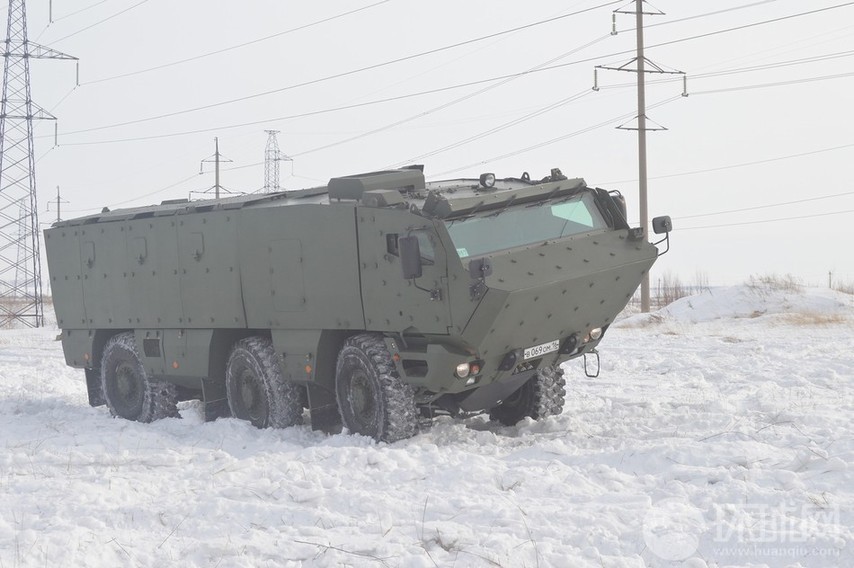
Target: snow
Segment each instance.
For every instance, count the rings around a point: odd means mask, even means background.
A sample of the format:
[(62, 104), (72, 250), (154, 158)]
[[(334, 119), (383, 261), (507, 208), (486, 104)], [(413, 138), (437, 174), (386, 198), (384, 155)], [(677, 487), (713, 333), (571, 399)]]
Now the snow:
[(107, 409), (88, 407), (82, 372), (65, 367), (55, 330), (3, 330), (0, 338), (0, 566), (368, 566), (715, 567), (854, 567), (854, 422), (854, 297), (823, 289), (780, 290), (741, 286), (685, 298), (654, 314), (632, 316), (612, 326), (601, 346), (602, 367), (599, 379), (585, 379), (580, 361), (567, 364), (567, 405), (562, 415), (505, 428), (480, 417), (464, 420), (444, 418), (412, 439), (385, 445), (352, 435), (327, 436), (304, 427), (258, 430), (234, 418), (205, 423), (198, 403), (181, 403), (181, 416), (144, 425), (111, 418)]

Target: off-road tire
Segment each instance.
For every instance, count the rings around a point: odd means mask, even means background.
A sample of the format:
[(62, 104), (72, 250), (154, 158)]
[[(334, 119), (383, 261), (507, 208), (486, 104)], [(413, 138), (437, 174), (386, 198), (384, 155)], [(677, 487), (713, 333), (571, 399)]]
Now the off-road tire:
[(138, 353), (133, 332), (127, 332), (113, 336), (107, 341), (101, 360), (101, 372), (102, 389), (105, 401), (112, 415), (144, 423), (168, 417), (178, 417), (176, 386), (166, 381), (152, 378), (146, 373)]
[(563, 369), (547, 366), (538, 370), (534, 376), (515, 392), (490, 411), (489, 415), (491, 420), (497, 421), (504, 425), (510, 426), (514, 425), (524, 418), (529, 417), (538, 420), (562, 413), (566, 395)]
[(232, 348), (226, 366), (226, 385), (228, 405), (233, 417), (246, 420), (258, 428), (284, 428), (302, 423), (303, 399), (303, 387), (284, 378), (280, 361), (271, 340), (256, 336), (240, 340)]
[(343, 424), (350, 432), (372, 437), (376, 440), (390, 443), (413, 436), (417, 431), (419, 415), (415, 402), (415, 391), (412, 386), (403, 383), (399, 377), (392, 359), (381, 336), (374, 334), (360, 334), (349, 338), (340, 351), (336, 368), (336, 396)]

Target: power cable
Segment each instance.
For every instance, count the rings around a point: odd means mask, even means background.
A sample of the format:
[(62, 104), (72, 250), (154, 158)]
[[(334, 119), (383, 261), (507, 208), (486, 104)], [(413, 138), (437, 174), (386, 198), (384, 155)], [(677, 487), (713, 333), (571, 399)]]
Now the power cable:
[(111, 0), (101, 0), (84, 8), (82, 8), (77, 10), (59, 17), (53, 19), (52, 23), (56, 23), (92, 9)]
[[(445, 109), (480, 95), (509, 83), (520, 77), (511, 77), (486, 87), (427, 110), (372, 130), (341, 140), (308, 150), (290, 154), (293, 158), (324, 150), (361, 139), (393, 128)], [(562, 54), (528, 70), (532, 71), (580, 51), (605, 39), (609, 36), (605, 35)]]
[[(190, 113), (253, 99), (279, 93), (344, 77), (436, 53), (503, 35), (607, 6), (619, 2), (609, 2), (587, 9), (492, 34), (400, 58), (296, 84), (215, 103), (129, 121), (69, 132), (68, 135), (85, 133), (132, 125)], [(665, 46), (745, 29), (853, 5), (854, 1), (832, 6), (803, 12), (782, 17), (696, 35), (647, 46), (647, 49)], [(633, 53), (632, 49), (605, 55), (601, 55), (541, 68), (529, 73), (554, 70), (611, 57)], [(504, 77), (513, 77), (519, 74), (512, 74)]]
[(805, 78), (793, 80), (768, 83), (764, 83), (726, 88), (692, 92), (692, 96), (699, 96), (709, 94), (714, 94), (776, 87), (807, 83), (819, 81), (830, 80), (854, 76), (854, 72), (844, 73)]
[(108, 17), (98, 21), (73, 33), (67, 35), (52, 41), (51, 43), (55, 44), (89, 30), (101, 24), (111, 20), (139, 6), (148, 2), (150, 0), (141, 0), (141, 1), (127, 8)]
[(752, 221), (731, 223), (725, 224), (678, 228), (673, 231), (684, 231), (721, 228), (727, 227), (742, 226), (777, 222), (798, 220), (854, 213), (854, 208), (849, 210), (837, 211), (826, 213), (806, 215), (791, 217)]
[[(579, 130), (544, 141), (527, 147), (449, 170), (438, 173), (430, 176), (433, 178), (487, 164), (496, 161), (512, 157), (577, 136), (634, 116), (633, 113), (627, 113)], [(654, 109), (684, 97), (678, 95), (648, 106), (648, 109)]]
[(673, 217), (678, 220), (690, 219), (704, 217), (758, 210), (816, 201), (830, 199), (847, 196), (854, 195), (854, 191), (845, 192), (829, 195), (819, 196), (784, 202), (775, 203), (743, 208), (710, 213)]
[[(234, 124), (154, 135), (87, 142), (74, 142), (61, 144), (65, 146), (83, 146), (151, 140), (211, 132), (297, 119), (360, 108), (445, 92), (452, 90), (520, 77), (550, 69), (555, 67), (533, 68), (522, 72), (431, 89), (423, 91), (325, 109)], [(824, 61), (854, 55), (854, 50), (792, 60), (714, 72), (691, 76), (695, 80), (765, 70)], [(600, 90), (634, 87), (634, 83), (622, 83), (614, 85), (600, 86)], [(673, 79), (662, 79), (650, 83), (664, 83), (673, 81)], [(81, 130), (62, 134), (68, 136), (88, 131)], [(38, 136), (43, 139), (52, 135)]]
[(82, 85), (88, 85), (106, 82), (118, 79), (142, 74), (194, 61), (252, 45), (299, 31), (351, 15), (389, 2), (393, 0), (382, 0), (382, 1), (328, 17), (313, 22), (260, 38), (239, 44), (168, 63), (163, 64), (148, 68), (107, 77), (90, 81), (83, 82)]
[[(649, 179), (664, 179), (726, 170), (779, 161), (823, 153), (843, 149), (854, 147), (854, 144), (847, 144), (838, 146), (783, 156), (747, 162), (697, 170), (654, 176), (650, 176)], [(592, 185), (601, 185), (605, 186), (636, 182), (638, 178), (613, 181), (597, 182)]]
[[(161, 193), (184, 183), (198, 177), (200, 174), (196, 173), (190, 176), (154, 191), (147, 193), (122, 201), (113, 203), (107, 206), (110, 208), (126, 204)], [(83, 209), (68, 211), (76, 213), (92, 211), (98, 209), (97, 206), (89, 209)]]
[(578, 93), (562, 99), (556, 102), (518, 118), (477, 134), (442, 147), (395, 163), (388, 166), (383, 169), (390, 169), (404, 165), (414, 163), (425, 158), (433, 156), (465, 145), (522, 123), (567, 105), (580, 99), (592, 93), (591, 89), (584, 89)]
[(573, 16), (618, 3), (619, 1), (612, 1), (579, 11), (506, 30), (442, 47), (380, 63), (371, 65), (300, 83), (215, 103), (130, 121), (75, 131), (68, 134), (75, 134), (95, 131), (131, 125), (196, 112), (279, 93), (340, 78), (437, 53), (508, 34)]

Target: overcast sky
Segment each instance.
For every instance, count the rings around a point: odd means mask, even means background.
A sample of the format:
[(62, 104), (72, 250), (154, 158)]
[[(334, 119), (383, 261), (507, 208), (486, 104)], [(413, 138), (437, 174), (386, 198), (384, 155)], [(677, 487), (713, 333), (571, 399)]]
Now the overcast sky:
[[(294, 162), (282, 164), (282, 187), (289, 189), (325, 184), (328, 178), (412, 162), (423, 163), (429, 179), (469, 177), (492, 171), (499, 177), (544, 176), (554, 167), (590, 183), (628, 195), (630, 217), (637, 217), (637, 134), (614, 128), (636, 116), (635, 74), (601, 70), (598, 91), (593, 92), (594, 66), (628, 63), (635, 47), (634, 16), (617, 16), (618, 35), (610, 35), (612, 10), (634, 5), (593, 0), (432, 0), (229, 1), (219, 0), (53, 0), (53, 23), (49, 23), (48, 0), (28, 1), (29, 39), (80, 58), (80, 86), (76, 88), (74, 62), (32, 61), (33, 100), (58, 116), (59, 145), (55, 147), (52, 123), (39, 123), (36, 138), (37, 174), (41, 222), (54, 218), (56, 187), (61, 186), (64, 218), (116, 207), (152, 204), (206, 190), (214, 184), (211, 165), (199, 176), (200, 161), (213, 155), (215, 135), (229, 163), (223, 164), (222, 185), (233, 191), (253, 192), (264, 186), (265, 129), (279, 130), (279, 146)], [(671, 252), (658, 262), (652, 281), (669, 271), (690, 282), (701, 271), (715, 284), (736, 284), (755, 274), (788, 273), (825, 286), (829, 275), (854, 283), (851, 228), (854, 219), (854, 3), (837, 0), (722, 0), (715, 2), (659, 0), (653, 5), (666, 14), (646, 19), (647, 57), (665, 69), (687, 72), (688, 98), (678, 75), (648, 75), (648, 117), (669, 130), (649, 133), (650, 214), (674, 217)]]

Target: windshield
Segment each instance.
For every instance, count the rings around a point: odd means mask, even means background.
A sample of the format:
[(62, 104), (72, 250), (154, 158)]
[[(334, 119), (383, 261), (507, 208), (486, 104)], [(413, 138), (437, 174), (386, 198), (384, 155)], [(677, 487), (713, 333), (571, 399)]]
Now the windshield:
[(557, 239), (573, 235), (606, 228), (607, 226), (596, 206), (592, 194), (586, 193), (561, 202), (518, 206), (500, 212), (460, 220), (446, 221), (446, 226), (460, 258), (485, 255), (493, 252)]

